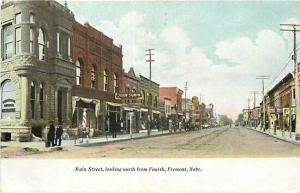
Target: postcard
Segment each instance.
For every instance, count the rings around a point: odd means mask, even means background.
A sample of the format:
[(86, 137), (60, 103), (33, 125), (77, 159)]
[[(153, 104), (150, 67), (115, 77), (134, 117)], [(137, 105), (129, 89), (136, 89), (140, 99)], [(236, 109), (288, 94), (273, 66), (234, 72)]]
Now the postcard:
[(0, 193), (54, 193), (92, 192), (186, 193), (215, 192), (300, 193), (300, 91), (299, 87), (300, 7), (299, 1), (98, 1), (45, 0), (35, 1), (2, 0), (1, 4), (0, 123), (1, 146), (0, 173)]

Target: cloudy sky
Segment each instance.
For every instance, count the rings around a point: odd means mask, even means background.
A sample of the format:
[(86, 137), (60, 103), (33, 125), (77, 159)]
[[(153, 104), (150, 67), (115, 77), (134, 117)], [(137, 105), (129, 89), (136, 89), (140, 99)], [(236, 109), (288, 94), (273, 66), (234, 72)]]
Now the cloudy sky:
[(82, 23), (87, 22), (114, 39), (115, 44), (123, 44), (123, 63), (126, 71), (132, 66), (137, 72), (149, 76), (149, 67), (145, 60), (145, 49), (154, 48), (155, 52), (152, 74), (153, 80), (157, 82), (162, 86), (177, 86), (183, 90), (185, 81), (188, 81), (188, 97), (202, 95), (204, 103), (214, 103), (218, 113), (226, 114), (235, 119), (237, 115), (242, 109), (247, 107), (247, 98), (252, 97), (249, 91), (261, 91), (261, 82), (255, 79), (257, 75), (268, 75), (272, 78), (266, 82), (266, 87), (270, 88), (293, 67), (293, 61), (287, 62), (293, 47), (292, 34), (280, 32), (280, 23), (300, 23), (300, 2), (274, 2), (270, 1), (264, 2), (209, 2), (200, 1), (182, 2), (129, 2), (72, 1), (67, 4), (74, 13), (77, 20)]

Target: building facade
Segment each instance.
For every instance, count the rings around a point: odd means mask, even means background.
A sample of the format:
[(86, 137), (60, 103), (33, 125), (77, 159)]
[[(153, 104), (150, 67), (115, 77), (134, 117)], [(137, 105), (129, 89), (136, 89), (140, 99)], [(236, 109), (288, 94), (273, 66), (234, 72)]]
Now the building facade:
[(124, 132), (129, 133), (130, 133), (130, 125), (132, 128), (132, 132), (138, 132), (140, 128), (139, 129), (140, 121), (140, 108), (142, 100), (140, 88), (139, 90), (139, 78), (135, 73), (133, 68), (131, 67), (128, 72), (124, 72), (122, 86), (122, 94), (123, 92), (127, 98), (123, 98), (122, 103), (122, 118), (124, 125)]
[(73, 22), (73, 59), (76, 69), (76, 80), (75, 85), (72, 90), (72, 102), (73, 106), (72, 117), (72, 125), (74, 132), (87, 129), (91, 136), (96, 136), (115, 129), (119, 130), (120, 128), (119, 123), (121, 119), (121, 100), (116, 99), (116, 94), (121, 91), (123, 75), (122, 46), (116, 46), (113, 42), (113, 40), (87, 23), (83, 24), (83, 25), (77, 22)]
[(182, 97), (183, 91), (180, 89), (176, 87), (160, 87), (159, 90), (159, 100), (162, 101), (167, 97), (167, 98), (171, 99), (171, 118), (175, 129), (180, 126), (183, 120), (182, 101)]
[[(157, 128), (157, 124), (159, 121), (160, 113), (158, 104), (159, 94), (159, 84), (153, 81), (151, 81), (147, 78), (141, 75), (139, 75), (139, 89), (142, 95), (142, 97), (140, 109), (140, 129), (143, 130), (148, 128), (148, 123), (149, 125), (151, 121), (151, 127), (152, 129)], [(148, 115), (148, 109), (150, 109), (149, 117)]]
[(289, 130), (290, 122), (292, 131), (295, 131), (295, 96), (294, 91), (295, 93), (293, 74), (289, 73), (269, 91), (268, 92), (266, 96), (267, 116), (268, 123), (268, 127), (272, 129), (277, 128), (275, 129)]
[(72, 87), (75, 83), (75, 67), (72, 61), (72, 44), (73, 40), (72, 25), (74, 21), (74, 14), (67, 8), (54, 1), (10, 1), (2, 4), (1, 9), (1, 87), (0, 109), (1, 117), (0, 122), (1, 140), (12, 140), (29, 141), (33, 135), (45, 139), (46, 127), (49, 121), (53, 121), (57, 124), (63, 124), (65, 128), (69, 128), (71, 124), (71, 91)]

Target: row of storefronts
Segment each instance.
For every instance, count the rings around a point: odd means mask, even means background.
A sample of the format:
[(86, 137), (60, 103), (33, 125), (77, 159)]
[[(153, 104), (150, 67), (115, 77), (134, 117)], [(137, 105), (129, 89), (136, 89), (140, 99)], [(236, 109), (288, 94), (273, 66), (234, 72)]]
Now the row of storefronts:
[[(254, 127), (260, 127), (266, 130), (271, 129), (275, 130), (288, 131), (295, 132), (296, 124), (295, 99), (294, 76), (289, 72), (285, 77), (278, 82), (273, 88), (269, 90), (265, 96), (265, 115), (263, 113), (263, 103), (261, 102), (259, 107), (257, 107), (250, 109), (243, 109), (243, 125), (246, 125)], [(263, 120), (265, 116), (265, 123), (263, 125), (264, 120)]]

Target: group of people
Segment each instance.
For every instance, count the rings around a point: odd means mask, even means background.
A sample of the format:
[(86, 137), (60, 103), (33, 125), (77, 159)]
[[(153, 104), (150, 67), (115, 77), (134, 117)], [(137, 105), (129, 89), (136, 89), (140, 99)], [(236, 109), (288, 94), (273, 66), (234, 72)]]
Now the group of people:
[(55, 127), (53, 122), (51, 122), (50, 125), (49, 130), (47, 134), (47, 138), (46, 145), (54, 147), (55, 146), (61, 146), (62, 135), (63, 133), (63, 128), (61, 124), (56, 128)]

